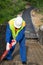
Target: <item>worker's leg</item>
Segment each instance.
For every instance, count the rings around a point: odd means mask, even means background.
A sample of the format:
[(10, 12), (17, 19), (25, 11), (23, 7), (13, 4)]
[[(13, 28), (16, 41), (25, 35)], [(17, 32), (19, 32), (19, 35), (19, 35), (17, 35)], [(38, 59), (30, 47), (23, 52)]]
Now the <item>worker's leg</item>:
[(6, 58), (7, 60), (11, 60), (12, 58), (12, 53), (15, 47), (15, 44), (10, 50), (7, 55)]
[(20, 52), (21, 60), (22, 62), (26, 62), (27, 58), (26, 57), (26, 51), (25, 40), (25, 36), (20, 40), (19, 45), (20, 43)]

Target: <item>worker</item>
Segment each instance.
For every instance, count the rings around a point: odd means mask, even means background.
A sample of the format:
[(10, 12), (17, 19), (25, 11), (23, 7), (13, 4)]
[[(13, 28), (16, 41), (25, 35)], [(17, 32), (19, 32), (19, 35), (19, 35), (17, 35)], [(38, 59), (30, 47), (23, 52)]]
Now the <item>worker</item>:
[(10, 20), (7, 25), (6, 32), (6, 44), (7, 42), (6, 46), (6, 50), (10, 49), (9, 48), (9, 44), (10, 44), (12, 40), (16, 40), (16, 44), (11, 48), (6, 57), (7, 60), (12, 60), (12, 54), (17, 43), (19, 42), (20, 48), (20, 57), (23, 64), (26, 64), (27, 57), (26, 56), (26, 51), (25, 38), (25, 33), (26, 23), (21, 16), (17, 16), (17, 17)]

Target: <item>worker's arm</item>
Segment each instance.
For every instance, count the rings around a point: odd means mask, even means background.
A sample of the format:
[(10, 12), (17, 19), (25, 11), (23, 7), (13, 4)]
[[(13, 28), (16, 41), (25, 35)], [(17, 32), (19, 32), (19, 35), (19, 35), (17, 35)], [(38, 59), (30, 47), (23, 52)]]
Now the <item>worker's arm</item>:
[[(10, 43), (12, 38), (11, 30), (10, 29), (9, 25), (8, 23), (6, 30), (6, 42)], [(25, 26), (19, 33), (17, 37), (16, 36), (16, 41), (19, 42), (25, 34)]]
[(6, 30), (6, 44), (7, 42), (6, 46), (6, 50), (10, 50), (10, 48), (16, 44), (16, 40), (13, 40), (11, 32), (9, 25), (8, 23)]
[(19, 42), (23, 37), (24, 35), (25, 37), (25, 26), (19, 33), (17, 37), (16, 36), (16, 41)]
[(5, 37), (6, 43), (10, 43), (11, 41), (11, 31), (9, 25), (10, 24), (7, 24), (6, 33), (6, 39)]

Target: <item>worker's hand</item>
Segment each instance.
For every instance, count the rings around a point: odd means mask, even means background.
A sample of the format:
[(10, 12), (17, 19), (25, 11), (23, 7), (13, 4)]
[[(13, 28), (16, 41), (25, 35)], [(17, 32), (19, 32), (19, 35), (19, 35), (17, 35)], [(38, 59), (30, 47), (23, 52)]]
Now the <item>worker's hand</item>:
[(16, 40), (12, 40), (11, 43), (7, 43), (6, 48), (6, 50), (10, 50), (12, 47), (13, 46), (16, 44)]
[(6, 50), (10, 50), (9, 44), (10, 45), (7, 41)]
[(16, 43), (16, 40), (12, 40), (11, 44), (12, 44), (13, 47)]

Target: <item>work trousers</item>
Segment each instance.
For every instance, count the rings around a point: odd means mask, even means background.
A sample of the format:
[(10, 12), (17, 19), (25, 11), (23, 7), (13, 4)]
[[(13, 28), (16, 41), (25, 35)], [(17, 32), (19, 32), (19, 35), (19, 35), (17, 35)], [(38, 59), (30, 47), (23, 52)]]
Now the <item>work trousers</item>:
[[(26, 49), (25, 40), (25, 36), (19, 41), (20, 49), (20, 57), (22, 62), (27, 60), (26, 53)], [(16, 45), (14, 45), (10, 50), (7, 55), (6, 57), (8, 60), (12, 59), (12, 54), (14, 50)], [(17, 44), (17, 43), (16, 42), (16, 44)]]

